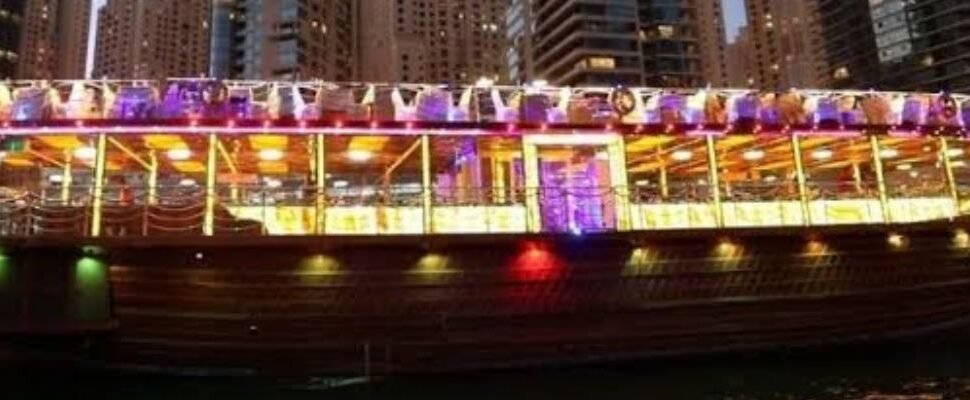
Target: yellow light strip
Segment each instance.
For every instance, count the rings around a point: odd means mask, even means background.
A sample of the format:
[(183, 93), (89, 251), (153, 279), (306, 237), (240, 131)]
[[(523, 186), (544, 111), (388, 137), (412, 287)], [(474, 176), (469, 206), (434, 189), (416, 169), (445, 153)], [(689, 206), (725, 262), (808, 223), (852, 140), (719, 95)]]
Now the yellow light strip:
[(72, 172), (73, 156), (73, 152), (69, 150), (65, 150), (65, 162), (63, 167), (61, 189), (61, 197), (62, 205), (68, 205), (71, 197), (71, 190), (73, 179)]
[(325, 205), (326, 179), (325, 156), (325, 134), (317, 133), (314, 138), (315, 144), (315, 155), (314, 159), (315, 163), (316, 183), (316, 202), (315, 200), (316, 216), (315, 233), (321, 235), (325, 233), (326, 212)]
[(417, 140), (410, 146), (388, 167), (384, 173), (383, 178), (383, 182), (388, 183), (392, 180), (390, 180), (392, 173), (405, 162), (408, 157), (412, 154), (420, 147), (422, 148), (422, 152), (424, 151), (423, 147), (425, 139), (423, 137)]
[(628, 179), (628, 174), (626, 168), (625, 143), (622, 137), (616, 134), (612, 135), (615, 139), (611, 143), (607, 145), (607, 149), (609, 160), (610, 179), (615, 191), (614, 194), (615, 207), (617, 218), (617, 229), (620, 231), (627, 231), (632, 229), (630, 203), (630, 193)]
[(433, 233), (432, 206), (431, 170), (430, 149), (430, 139), (428, 135), (422, 135), (420, 142), (422, 154), (422, 167), (423, 219), (424, 223), (423, 228), (425, 233)]
[(528, 143), (527, 136), (523, 140), (524, 142), (522, 148), (525, 179), (526, 210), (527, 214), (527, 228), (529, 232), (540, 232), (542, 228), (539, 201), (539, 187), (540, 183), (539, 170), (538, 150), (536, 145)]
[(100, 236), (102, 228), (102, 209), (105, 173), (107, 142), (107, 135), (100, 132), (97, 136), (97, 150), (95, 161), (95, 165), (94, 188), (92, 210), (91, 236), (96, 237)]
[(942, 159), (949, 191), (954, 203), (954, 209), (957, 210), (957, 214), (959, 214), (959, 194), (955, 177), (951, 158), (949, 152), (949, 145), (946, 137), (939, 137), (940, 145), (940, 156)]
[(883, 213), (884, 223), (892, 223), (891, 212), (889, 205), (887, 189), (884, 175), (879, 138), (876, 136), (870, 136), (870, 144), (872, 155), (877, 181), (877, 185), (880, 203)]
[(724, 227), (724, 214), (721, 202), (718, 165), (716, 150), (715, 140), (713, 135), (708, 135), (706, 139), (708, 160), (709, 184), (711, 188), (714, 205), (715, 220), (718, 227)]
[(793, 154), (796, 176), (799, 195), (799, 199), (801, 204), (804, 225), (811, 225), (811, 215), (809, 203), (809, 196), (807, 188), (807, 183), (801, 149), (801, 138), (795, 133), (791, 138), (791, 143)]
[(151, 170), (151, 164), (144, 160), (133, 151), (116, 139), (109, 137), (108, 140), (110, 143), (147, 170)]
[(64, 168), (64, 163), (40, 152), (33, 150), (28, 150), (29, 154), (53, 165), (60, 168)]
[(214, 218), (216, 195), (216, 178), (218, 137), (215, 133), (209, 133), (206, 175), (206, 190), (205, 209), (203, 231), (204, 235), (209, 236), (214, 235)]
[(149, 165), (148, 190), (148, 202), (151, 206), (157, 204), (158, 161), (157, 156), (154, 150), (149, 151)]
[(221, 156), (225, 161), (227, 166), (232, 174), (237, 174), (238, 170), (236, 165), (234, 161), (231, 157), (226, 148), (221, 140), (216, 141), (218, 151)]

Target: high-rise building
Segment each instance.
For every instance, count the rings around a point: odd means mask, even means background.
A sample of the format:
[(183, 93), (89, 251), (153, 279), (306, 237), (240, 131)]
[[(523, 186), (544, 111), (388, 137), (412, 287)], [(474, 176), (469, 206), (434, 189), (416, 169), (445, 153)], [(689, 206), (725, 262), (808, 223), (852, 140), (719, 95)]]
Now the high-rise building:
[(756, 83), (756, 78), (757, 66), (754, 46), (751, 39), (750, 28), (747, 26), (742, 26), (739, 30), (737, 35), (732, 42), (727, 45), (725, 53), (726, 62), (727, 84), (726, 86), (739, 88), (744, 87), (753, 87)]
[(821, 24), (825, 45), (825, 55), (828, 60), (827, 79), (835, 87), (879, 88), (901, 90), (949, 91), (970, 92), (970, 46), (966, 43), (970, 34), (970, 2), (963, 0), (913, 1), (901, 0), (820, 0)]
[(746, 0), (748, 23), (754, 67), (749, 70), (750, 77), (754, 79), (752, 86), (765, 89), (786, 89), (794, 87), (818, 87), (823, 83), (824, 57), (821, 57), (822, 41), (817, 0)]
[[(247, 79), (321, 79), (345, 81), (354, 79), (357, 75), (357, 54), (358, 0), (281, 0), (272, 2), (260, 0), (237, 0), (232, 4), (223, 4), (216, 7), (216, 17), (231, 16), (230, 28), (220, 27), (215, 33), (213, 43), (219, 46), (231, 45), (229, 58), (233, 60), (229, 76)], [(231, 32), (232, 39), (224, 39), (226, 32)]]
[(238, 40), (236, 34), (243, 30), (243, 14), (237, 0), (213, 0), (212, 4), (209, 76), (219, 78), (229, 78), (240, 74), (234, 66), (234, 60), (240, 58), (241, 54), (237, 48)]
[(23, 2), (24, 8), (21, 34), (19, 43), (21, 55), (18, 60), (17, 77), (25, 79), (76, 79), (85, 78), (90, 18), (91, 0), (27, 0)]
[(510, 36), (516, 40), (507, 59), (517, 61), (511, 64), (513, 69), (519, 66), (519, 80), (544, 79), (557, 84), (570, 85), (582, 84), (679, 86), (722, 85), (727, 82), (724, 41), (723, 12), (719, 3), (708, 0), (617, 0), (601, 1), (579, 0), (513, 0), (507, 20)]
[(0, 1), (0, 79), (10, 79), (15, 77), (17, 69), (17, 64), (20, 54), (20, 39), (22, 31), (24, 0)]
[(506, 47), (505, 21), (508, 0), (360, 0), (361, 15), (366, 17), (366, 23), (361, 24), (360, 35), (361, 41), (360, 52), (361, 77), (366, 80), (387, 81), (415, 81), (450, 83), (471, 83), (483, 78), (503, 81), (506, 77)]
[(99, 10), (98, 35), (95, 53), (94, 77), (137, 78), (195, 77), (208, 75), (209, 69), (211, 10), (212, 0), (110, 0)]

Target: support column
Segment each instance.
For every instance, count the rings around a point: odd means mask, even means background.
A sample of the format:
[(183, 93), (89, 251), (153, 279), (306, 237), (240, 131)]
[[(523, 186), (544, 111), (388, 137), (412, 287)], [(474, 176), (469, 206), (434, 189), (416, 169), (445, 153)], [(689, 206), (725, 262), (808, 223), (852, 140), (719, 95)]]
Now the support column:
[(316, 217), (315, 232), (318, 236), (325, 233), (326, 212), (325, 207), (326, 178), (325, 159), (325, 137), (323, 133), (317, 133), (314, 138), (315, 144), (315, 188), (315, 213)]
[(71, 196), (71, 191), (73, 183), (72, 169), (73, 159), (73, 152), (70, 150), (65, 150), (65, 160), (62, 173), (61, 204), (66, 206), (70, 204)]
[(953, 202), (954, 208), (954, 216), (960, 215), (960, 202), (958, 186), (953, 169), (953, 166), (949, 151), (949, 144), (946, 137), (940, 137), (940, 152), (942, 160), (950, 196)]
[(879, 200), (881, 205), (884, 223), (891, 223), (892, 221), (886, 184), (885, 180), (880, 147), (879, 140), (877, 136), (870, 136), (870, 144), (877, 181), (877, 187), (879, 196)]
[(663, 151), (662, 145), (657, 147), (656, 156), (659, 167), (659, 182), (661, 198), (665, 202), (670, 196), (669, 189), (668, 175), (667, 168), (667, 164), (666, 160), (662, 157)]
[(716, 151), (715, 140), (713, 135), (707, 135), (706, 140), (709, 169), (709, 182), (712, 192), (712, 198), (714, 205), (715, 220), (718, 227), (724, 227), (725, 224), (721, 199), (719, 179), (719, 170)]
[(206, 174), (205, 199), (205, 209), (203, 229), (204, 235), (209, 236), (214, 235), (215, 212), (216, 198), (216, 183), (217, 155), (218, 138), (215, 133), (208, 133), (208, 144)]
[(158, 202), (158, 169), (159, 165), (157, 156), (154, 150), (150, 150), (149, 156), (148, 187), (148, 205), (156, 205)]
[(431, 168), (430, 137), (426, 134), (421, 136), (422, 174), (422, 186), (423, 224), (424, 232), (427, 234), (433, 233), (432, 195), (431, 178)]
[(791, 140), (796, 176), (799, 199), (801, 206), (803, 222), (804, 225), (812, 225), (810, 202), (804, 165), (800, 144), (800, 138), (797, 133), (792, 135)]
[(536, 145), (529, 143), (524, 138), (522, 147), (523, 157), (523, 166), (525, 177), (526, 225), (528, 232), (540, 232), (542, 228), (542, 224), (541, 211), (539, 201), (539, 189), (540, 182), (539, 169), (538, 150)]
[(91, 237), (97, 237), (101, 235), (102, 227), (102, 211), (106, 157), (106, 150), (107, 138), (105, 133), (99, 133), (97, 136), (97, 144), (95, 162), (95, 172), (93, 186), (91, 225)]
[(493, 204), (506, 204), (506, 179), (505, 165), (508, 161), (501, 160), (494, 156), (490, 157), (492, 169), (492, 183), (491, 187), (492, 197)]
[(628, 177), (626, 161), (625, 143), (622, 137), (617, 134), (617, 139), (608, 145), (607, 149), (609, 160), (609, 167), (611, 183), (614, 190), (614, 199), (616, 218), (617, 222), (616, 229), (620, 231), (628, 231), (632, 229), (630, 203), (629, 177)]

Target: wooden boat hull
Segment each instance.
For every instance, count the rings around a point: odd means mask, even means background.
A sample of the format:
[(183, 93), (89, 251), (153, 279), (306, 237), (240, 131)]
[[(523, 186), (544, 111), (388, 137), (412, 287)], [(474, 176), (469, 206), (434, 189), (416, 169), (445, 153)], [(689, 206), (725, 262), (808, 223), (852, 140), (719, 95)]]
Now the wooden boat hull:
[(907, 334), (922, 334), (961, 322), (970, 312), (970, 246), (959, 221), (895, 227), (862, 227), (634, 233), (575, 236), (506, 236), (151, 239), (86, 242), (63, 239), (9, 241), (3, 246), (8, 260), (1, 292), (3, 345), (11, 355), (44, 348), (45, 343), (85, 338), (63, 354), (108, 365), (141, 365), (266, 373), (361, 374), (405, 373), (571, 363), (878, 339)]

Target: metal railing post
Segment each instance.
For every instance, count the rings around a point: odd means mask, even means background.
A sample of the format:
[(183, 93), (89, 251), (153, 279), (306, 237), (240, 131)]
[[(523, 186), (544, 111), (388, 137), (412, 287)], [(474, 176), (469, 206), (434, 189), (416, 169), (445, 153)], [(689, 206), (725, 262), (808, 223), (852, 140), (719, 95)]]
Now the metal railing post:
[(97, 134), (97, 146), (95, 160), (95, 172), (93, 186), (93, 194), (92, 199), (90, 233), (92, 237), (97, 237), (101, 235), (102, 227), (102, 212), (104, 188), (104, 184), (106, 160), (106, 146), (107, 140), (105, 132)]

